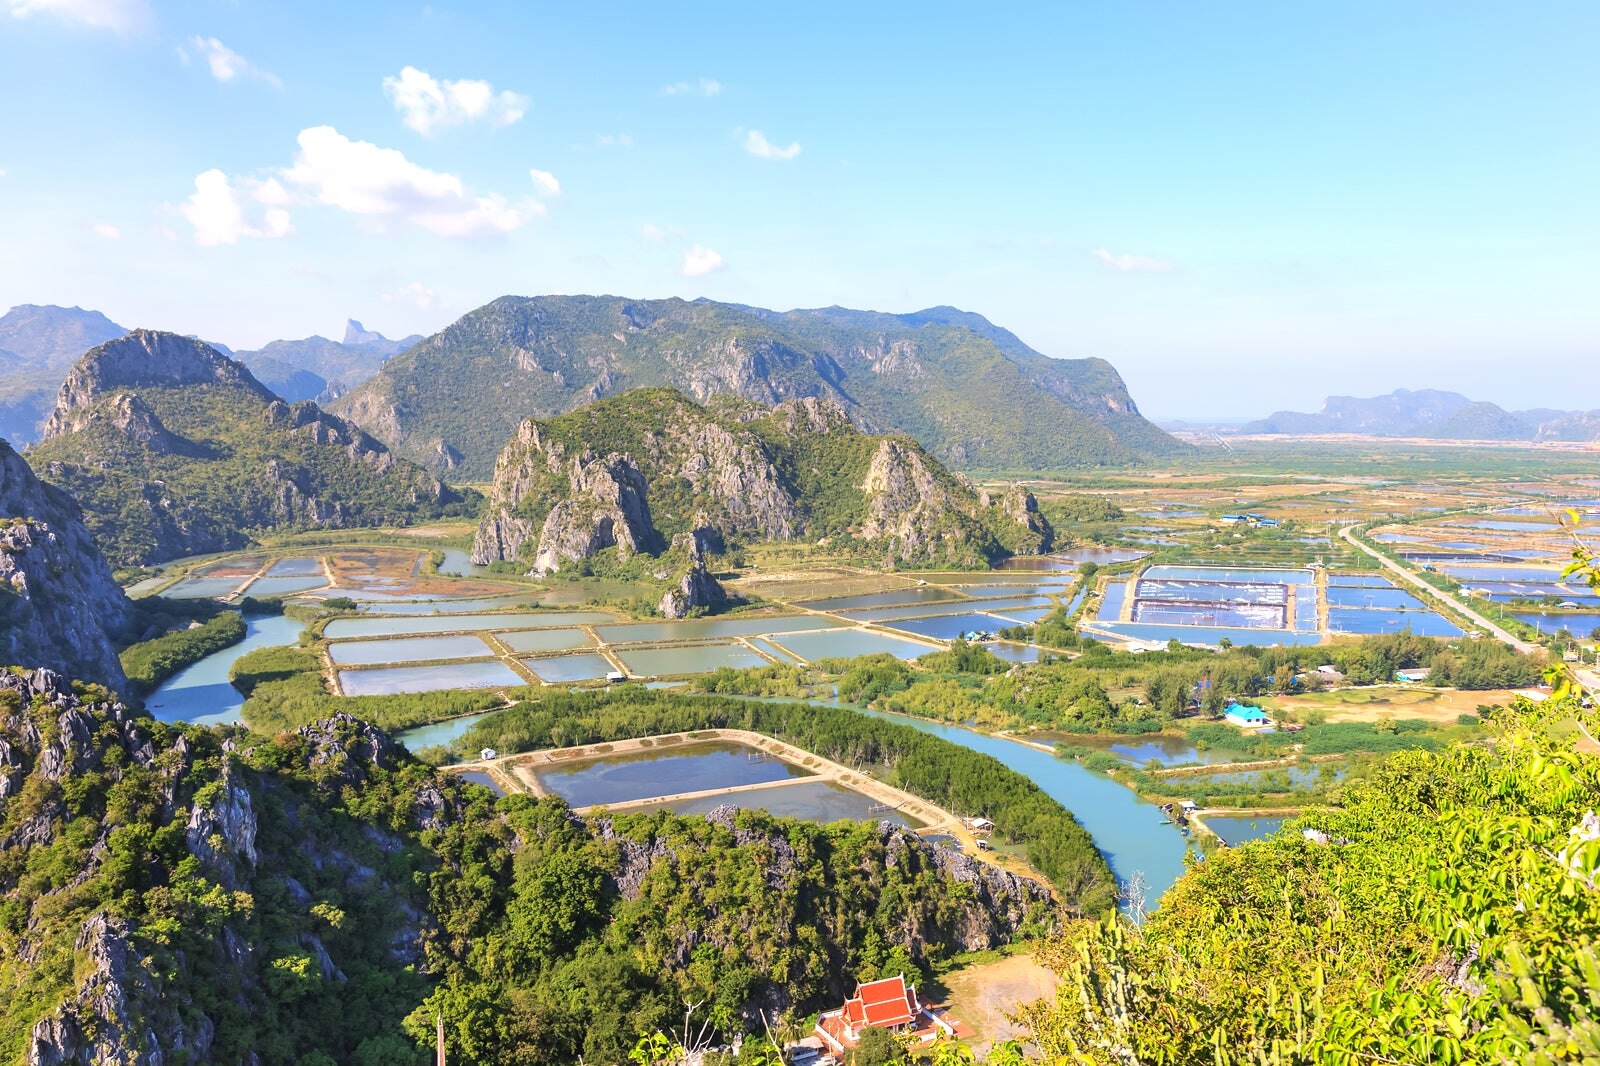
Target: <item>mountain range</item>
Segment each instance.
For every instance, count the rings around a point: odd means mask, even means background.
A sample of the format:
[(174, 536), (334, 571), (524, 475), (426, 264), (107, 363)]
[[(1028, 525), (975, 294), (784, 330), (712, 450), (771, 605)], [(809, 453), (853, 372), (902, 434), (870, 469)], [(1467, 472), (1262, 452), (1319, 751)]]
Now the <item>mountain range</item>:
[(388, 361), (377, 374), (331, 406), (404, 456), (455, 480), (486, 481), (504, 442), (526, 417), (551, 417), (636, 387), (670, 386), (700, 402), (723, 393), (768, 406), (805, 397), (834, 401), (863, 431), (905, 433), (954, 468), (1043, 470), (1128, 462), (1178, 452), (1185, 447), (1142, 417), (1115, 369), (1102, 359), (1055, 359), (1043, 355), (980, 316), (945, 307), (898, 315), (833, 307), (783, 312), (703, 300), (634, 300), (610, 296), (503, 297), (482, 307)]
[[(48, 305), (18, 305), (0, 317), (0, 437), (21, 448), (36, 441), (68, 369), (91, 348), (131, 332), (97, 311)], [(212, 347), (250, 367), (256, 378), (289, 403), (311, 399), (326, 400), (349, 390), (375, 373), (389, 357), (423, 339), (418, 335), (394, 341), (349, 319), (342, 342), (316, 336), (298, 340), (279, 340), (253, 351), (236, 352), (213, 342)]]
[(43, 439), (28, 455), (44, 478), (75, 495), (102, 549), (115, 565), (148, 564), (183, 556), (240, 548), (248, 543), (250, 531), (268, 528), (338, 528), (406, 523), (474, 509), (471, 502), (427, 472), (393, 456), (380, 442), (308, 401), (289, 404), (257, 381), (247, 367), (198, 340), (170, 333), (138, 330), (92, 349), (71, 368), (45, 425)]
[(1416, 390), (1398, 389), (1388, 395), (1366, 398), (1330, 396), (1318, 413), (1281, 411), (1237, 428), (1242, 434), (1339, 434), (1469, 440), (1526, 441), (1589, 441), (1600, 439), (1600, 411), (1564, 411), (1549, 409), (1509, 411), (1491, 402), (1474, 401), (1458, 393), (1430, 389)]

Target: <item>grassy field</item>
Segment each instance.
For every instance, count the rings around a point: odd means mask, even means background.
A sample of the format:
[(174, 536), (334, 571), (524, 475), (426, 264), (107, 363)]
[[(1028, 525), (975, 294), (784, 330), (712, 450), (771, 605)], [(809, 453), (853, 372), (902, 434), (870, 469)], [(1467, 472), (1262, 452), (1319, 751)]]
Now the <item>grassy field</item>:
[(1262, 697), (1257, 701), (1263, 709), (1275, 717), (1286, 714), (1303, 721), (1309, 714), (1323, 714), (1326, 722), (1375, 722), (1381, 719), (1422, 719), (1442, 724), (1453, 724), (1462, 714), (1475, 714), (1479, 705), (1505, 706), (1520, 692), (1513, 690), (1463, 691), (1414, 687), (1409, 685), (1354, 688), (1292, 696)]

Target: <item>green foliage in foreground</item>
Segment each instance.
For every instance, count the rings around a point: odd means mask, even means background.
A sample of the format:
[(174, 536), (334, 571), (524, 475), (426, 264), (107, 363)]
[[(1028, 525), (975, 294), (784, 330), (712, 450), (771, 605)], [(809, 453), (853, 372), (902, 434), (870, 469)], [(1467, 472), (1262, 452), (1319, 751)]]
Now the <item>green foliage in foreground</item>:
[(259, 648), (241, 657), (230, 671), (230, 680), (246, 697), (241, 713), (244, 720), (257, 732), (271, 733), (291, 729), (341, 712), (352, 714), (388, 730), (399, 730), (493, 708), (504, 704), (504, 696), (496, 691), (468, 690), (380, 695), (342, 696), (330, 694), (324, 685), (321, 656), (315, 648), (302, 646)]
[(132, 645), (120, 652), (120, 661), (134, 695), (146, 695), (165, 680), (184, 668), (215, 652), (238, 643), (246, 637), (247, 623), (238, 611), (222, 611), (196, 627), (175, 629), (149, 640)]
[(985, 816), (994, 822), (999, 836), (1022, 847), (1030, 864), (1053, 883), (1065, 903), (1084, 914), (1100, 914), (1115, 906), (1117, 889), (1113, 875), (1087, 832), (1068, 811), (1027, 778), (1003, 765), (1000, 761), (910, 727), (838, 708), (709, 697), (687, 697), (633, 688), (615, 692), (553, 694), (483, 720), (455, 744), (460, 752), (489, 747), (507, 753), (705, 729), (742, 729), (769, 735), (845, 765), (879, 767), (886, 782), (964, 816)]
[[(1303, 1064), (1316, 1063), (1592, 1063), (1600, 1061), (1600, 954), (1600, 824), (1592, 813), (1600, 792), (1600, 757), (1579, 754), (1544, 728), (1553, 716), (1581, 713), (1570, 700), (1540, 710), (1524, 705), (1499, 725), (1495, 744), (1396, 754), (1374, 775), (1345, 789), (1344, 807), (1311, 814), (1269, 840), (1225, 850), (1191, 869), (1141, 928), (1119, 920), (1077, 923), (1042, 956), (1065, 980), (1055, 1001), (1027, 1012), (1036, 1039), (1050, 1061), (1122, 1066), (1127, 1063)], [(1306, 839), (1301, 827), (1327, 834), (1327, 844)]]

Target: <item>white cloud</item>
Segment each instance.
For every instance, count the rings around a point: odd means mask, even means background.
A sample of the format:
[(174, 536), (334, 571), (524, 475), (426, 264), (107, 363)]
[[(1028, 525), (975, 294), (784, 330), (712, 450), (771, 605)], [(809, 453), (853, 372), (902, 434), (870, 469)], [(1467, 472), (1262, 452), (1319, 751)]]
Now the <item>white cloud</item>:
[(652, 244), (664, 244), (668, 236), (667, 232), (657, 225), (650, 223), (643, 223), (638, 230), (639, 236)]
[(204, 38), (197, 35), (188, 39), (187, 48), (179, 47), (178, 54), (186, 64), (190, 57), (188, 49), (193, 49), (198, 56), (206, 62), (213, 77), (220, 82), (228, 83), (237, 80), (257, 80), (280, 89), (283, 82), (275, 75), (259, 68), (216, 38)]
[(528, 97), (508, 90), (497, 93), (489, 82), (480, 80), (437, 80), (428, 73), (406, 65), (398, 76), (384, 77), (383, 87), (407, 127), (425, 136), (447, 128), (483, 120), (493, 127), (507, 126), (523, 119), (530, 102)]
[(542, 193), (548, 196), (559, 196), (561, 192), (561, 185), (557, 178), (550, 172), (530, 167), (530, 178), (537, 189)]
[(682, 274), (687, 277), (698, 277), (724, 269), (727, 264), (723, 257), (715, 251), (702, 245), (696, 244), (685, 254), (681, 270)]
[[(196, 176), (195, 191), (179, 208), (194, 229), (194, 240), (202, 246), (233, 245), (242, 237), (274, 239), (286, 236), (291, 231), (290, 214), (283, 206), (270, 206), (274, 187), (281, 192), (278, 182), (258, 183), (242, 178), (237, 188), (222, 170), (213, 169)], [(250, 218), (251, 198), (266, 209), (258, 211), (255, 219)], [(266, 199), (262, 201), (258, 194), (264, 190)]]
[(292, 167), (280, 172), (285, 182), (310, 199), (358, 215), (402, 218), (442, 236), (475, 236), (501, 234), (516, 230), (547, 209), (532, 199), (513, 204), (498, 194), (477, 195), (457, 175), (431, 170), (409, 161), (401, 152), (362, 141), (352, 141), (330, 126), (303, 129), (298, 138), (299, 149)]
[(596, 143), (604, 147), (614, 146), (624, 148), (631, 148), (634, 142), (632, 136), (626, 133), (602, 134), (596, 136)]
[(144, 23), (150, 14), (145, 0), (5, 0), (11, 15), (16, 18), (24, 18), (36, 14), (52, 16), (66, 23), (86, 28), (111, 30), (120, 33), (130, 32)]
[(780, 147), (768, 141), (760, 130), (750, 130), (744, 139), (744, 147), (747, 152), (759, 158), (774, 160), (791, 160), (800, 155), (802, 148), (798, 142), (792, 142), (786, 147)]
[(725, 87), (716, 79), (701, 77), (694, 82), (686, 81), (680, 81), (664, 87), (663, 93), (670, 96), (683, 95), (698, 95), (706, 97), (712, 97), (718, 95)]
[(434, 308), (442, 305), (437, 293), (418, 282), (412, 282), (392, 292), (383, 294), (380, 298), (385, 304), (404, 304), (425, 310)]
[(1157, 258), (1135, 255), (1126, 253), (1114, 255), (1102, 247), (1092, 250), (1094, 257), (1107, 267), (1122, 272), (1147, 272), (1160, 273), (1171, 272), (1175, 267), (1171, 262)]
[(103, 222), (95, 223), (90, 227), (93, 233), (103, 239), (112, 241), (119, 240), (122, 235), (118, 227), (112, 224)]

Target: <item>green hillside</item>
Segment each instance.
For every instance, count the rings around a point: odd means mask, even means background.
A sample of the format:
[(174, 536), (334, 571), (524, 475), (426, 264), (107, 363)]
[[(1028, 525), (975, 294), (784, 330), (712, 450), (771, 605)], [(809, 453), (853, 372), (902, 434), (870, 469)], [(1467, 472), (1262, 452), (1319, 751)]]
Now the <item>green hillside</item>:
[(166, 333), (139, 331), (90, 351), (71, 371), (41, 443), (28, 456), (46, 479), (68, 490), (82, 503), (86, 522), (114, 564), (139, 564), (245, 546), (252, 531), (399, 524), (462, 512), (468, 502), (427, 473), (394, 457), (368, 435), (308, 403), (287, 405), (258, 383), (245, 368), (200, 342)]
[(1057, 468), (1121, 463), (1182, 448), (1141, 416), (1113, 367), (1099, 359), (1057, 360), (1040, 355), (979, 317), (944, 308), (900, 316), (833, 308), (781, 313), (706, 301), (643, 301), (589, 296), (524, 298), (507, 296), (482, 307), (388, 362), (374, 378), (336, 403), (335, 408), (407, 457), (461, 480), (486, 479), (502, 442), (524, 417), (548, 417), (636, 387), (669, 386), (700, 400), (725, 393), (765, 405), (806, 397), (833, 399), (865, 429), (911, 435), (945, 463), (968, 468)]

